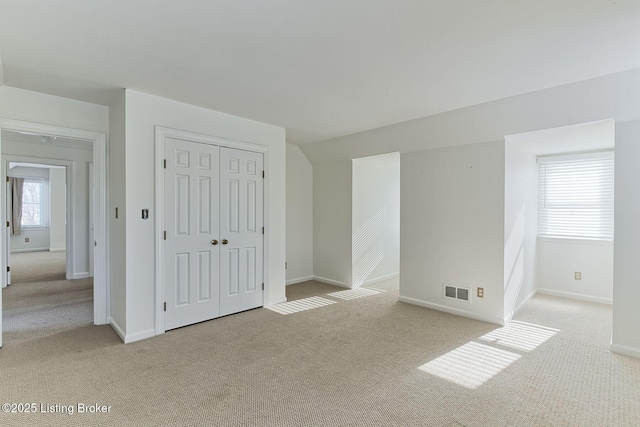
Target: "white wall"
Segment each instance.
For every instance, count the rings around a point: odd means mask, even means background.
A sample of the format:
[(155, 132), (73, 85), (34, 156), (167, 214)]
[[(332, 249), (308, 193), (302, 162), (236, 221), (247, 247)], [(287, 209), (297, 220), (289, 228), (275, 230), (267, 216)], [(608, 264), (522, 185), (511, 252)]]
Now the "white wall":
[(5, 86), (0, 86), (0, 118), (10, 119), (43, 124), (108, 133), (109, 127), (109, 109), (104, 106), (16, 88)]
[[(11, 252), (22, 252), (48, 250), (50, 241), (50, 222), (47, 227), (34, 229), (26, 228), (22, 228), (20, 235), (10, 235), (10, 248)], [(17, 166), (8, 170), (8, 176), (12, 177), (31, 178), (41, 178), (45, 180), (49, 186), (49, 168), (40, 168)], [(28, 238), (29, 242), (24, 241)]]
[[(412, 168), (428, 173), (428, 150), (440, 147), (451, 147), (464, 144), (480, 144), (478, 155), (482, 158), (493, 151), (492, 145), (483, 143), (489, 141), (503, 141), (507, 135), (613, 118), (618, 122), (640, 119), (640, 68), (629, 71), (508, 98), (325, 141), (302, 145), (302, 150), (314, 166), (314, 272), (319, 275), (321, 266), (324, 277), (335, 277), (348, 282), (351, 274), (343, 261), (349, 257), (350, 240), (343, 237), (348, 235), (351, 215), (351, 159), (397, 151), (402, 154), (402, 177), (405, 178), (405, 159), (411, 161)], [(417, 231), (422, 225), (419, 219), (423, 214), (424, 205), (410, 200), (403, 181), (401, 189), (401, 251), (400, 294), (406, 297), (409, 289), (414, 296), (416, 283), (407, 283), (405, 264), (417, 265), (411, 253), (405, 251), (404, 237), (410, 230)], [(502, 319), (505, 314), (501, 289), (498, 302), (483, 303), (488, 314), (495, 319)], [(472, 270), (475, 265), (458, 262), (456, 253), (443, 254), (440, 249), (433, 254), (449, 265), (456, 264), (462, 270)], [(489, 180), (484, 184), (500, 186), (491, 189), (494, 193), (504, 194), (505, 165), (492, 163), (503, 178), (499, 183)], [(494, 260), (499, 265), (489, 267), (492, 271), (497, 268), (501, 270), (500, 281), (504, 280), (504, 253), (500, 248), (501, 255)], [(450, 198), (462, 197), (468, 191), (462, 186), (453, 188), (449, 193)], [(491, 209), (500, 211), (499, 217), (504, 218), (504, 201), (501, 197)], [(441, 287), (441, 283), (428, 283), (416, 273), (413, 280), (421, 280), (425, 287)], [(488, 240), (477, 245), (493, 247), (496, 236), (487, 236)], [(446, 226), (446, 218), (439, 218), (432, 227)], [(420, 298), (425, 298), (436, 290), (425, 290)], [(640, 172), (630, 172), (640, 183)], [(501, 223), (499, 235), (504, 237), (504, 224)], [(432, 177), (441, 181), (440, 186), (447, 186), (447, 181)], [(640, 312), (635, 321), (640, 324)], [(620, 231), (616, 220), (616, 234)], [(476, 213), (470, 213), (468, 218), (473, 218)], [(504, 152), (498, 157), (504, 161)], [(488, 294), (485, 301), (495, 295)], [(442, 243), (447, 240), (443, 234)]]
[(287, 263), (286, 278), (287, 285), (313, 279), (313, 169), (310, 163), (298, 146), (291, 144), (286, 144), (286, 259)]
[(352, 287), (359, 287), (397, 276), (399, 272), (400, 216), (400, 153), (390, 153), (390, 154), (353, 159), (352, 171)]
[(504, 318), (509, 321), (525, 301), (535, 293), (537, 266), (536, 256), (537, 236), (537, 163), (536, 155), (531, 152), (526, 144), (510, 141), (508, 137), (505, 143), (505, 217), (504, 230), (505, 240), (504, 257), (505, 269), (504, 273), (505, 297)]
[[(268, 207), (265, 211), (265, 245), (270, 253), (265, 268), (265, 291), (267, 304), (285, 301), (285, 242), (286, 188), (285, 131), (281, 128), (126, 89), (125, 110), (125, 188), (126, 226), (126, 318), (125, 341), (129, 342), (156, 335), (155, 316), (156, 304), (160, 305), (161, 301), (155, 301), (155, 242), (157, 238), (155, 228), (155, 168), (159, 166), (155, 164), (155, 125), (267, 146), (269, 150), (265, 158), (265, 168), (267, 175), (265, 182), (265, 192), (268, 196)], [(150, 220), (141, 220), (140, 211), (145, 208), (150, 210)]]
[(638, 188), (640, 176), (640, 120), (616, 124), (615, 195), (614, 269), (612, 350), (625, 354), (640, 357), (640, 334), (637, 329), (640, 324), (640, 263), (638, 259), (640, 252), (640, 192)]
[(66, 189), (66, 168), (49, 168), (50, 181), (50, 238), (49, 247), (51, 251), (62, 251), (66, 250), (66, 197), (65, 193)]
[[(49, 204), (48, 227), (44, 229), (32, 230), (28, 228), (23, 228), (20, 236), (11, 236), (11, 251), (15, 252), (35, 250), (43, 250), (62, 251), (66, 250), (66, 170), (62, 167), (41, 168), (15, 167), (9, 170), (9, 176), (24, 177), (38, 177), (47, 179), (49, 192), (48, 196)], [(29, 238), (29, 242), (25, 242), (25, 238)]]
[[(539, 238), (538, 243), (538, 271), (537, 286), (540, 293), (611, 304), (613, 293), (613, 242), (586, 241), (567, 239), (553, 239)], [(575, 280), (573, 272), (582, 272), (582, 280)]]
[(313, 201), (314, 213), (313, 233), (314, 275), (315, 279), (340, 286), (350, 288), (352, 283), (351, 258), (351, 216), (352, 201), (351, 170), (352, 162), (348, 160), (338, 160), (333, 163), (313, 163)]
[[(109, 162), (109, 194), (107, 219), (109, 226), (109, 234), (110, 248), (109, 252), (110, 264), (110, 281), (109, 296), (110, 304), (109, 319), (110, 323), (121, 336), (125, 336), (127, 325), (126, 272), (127, 267), (126, 258), (126, 209), (125, 196), (126, 172), (125, 117), (126, 106), (125, 101), (125, 93), (123, 89), (110, 106), (109, 119), (110, 123)], [(118, 218), (115, 217), (115, 208), (118, 208)]]
[[(502, 323), (503, 297), (504, 191), (504, 143), (494, 142), (436, 149), (403, 155), (401, 161), (401, 221), (400, 300), (469, 316), (498, 324)], [(443, 284), (472, 288), (471, 303), (443, 298)], [(481, 299), (475, 297), (476, 287), (485, 287), (485, 296)]]

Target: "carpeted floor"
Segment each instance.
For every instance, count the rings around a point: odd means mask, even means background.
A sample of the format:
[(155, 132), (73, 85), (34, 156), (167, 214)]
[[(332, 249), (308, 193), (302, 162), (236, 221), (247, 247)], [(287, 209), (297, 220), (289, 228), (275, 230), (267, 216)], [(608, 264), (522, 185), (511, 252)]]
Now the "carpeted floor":
[[(31, 340), (8, 343), (0, 352), (2, 402), (36, 403), (36, 414), (0, 413), (0, 425), (239, 426), (640, 426), (640, 360), (614, 354), (608, 351), (611, 327), (611, 307), (603, 305), (543, 296), (532, 298), (509, 329), (397, 302), (397, 280), (374, 285), (385, 292), (362, 294), (352, 300), (326, 295), (343, 289), (313, 282), (290, 286), (287, 295), (303, 304), (303, 299), (317, 295), (334, 303), (285, 315), (266, 309), (258, 309), (171, 331), (155, 338), (123, 345), (109, 326), (84, 326)], [(108, 413), (78, 413), (78, 404), (111, 406)], [(58, 412), (72, 407), (73, 415)]]
[(62, 332), (93, 324), (93, 279), (89, 278), (71, 281), (61, 280), (43, 282), (21, 283), (15, 283), (3, 290), (3, 342), (5, 346), (43, 338), (47, 336), (54, 336)]
[(35, 252), (25, 252), (11, 253), (10, 257), (11, 275), (11, 283), (14, 284), (34, 282), (40, 282), (60, 280), (65, 280), (66, 276), (66, 251), (57, 251), (53, 252), (45, 251), (39, 251)]
[(12, 285), (3, 290), (3, 340), (5, 346), (59, 334), (61, 332), (93, 324), (93, 282), (91, 278), (71, 281), (65, 280), (66, 260), (66, 252), (56, 252), (42, 251), (36, 252), (15, 253), (11, 255), (12, 271)]

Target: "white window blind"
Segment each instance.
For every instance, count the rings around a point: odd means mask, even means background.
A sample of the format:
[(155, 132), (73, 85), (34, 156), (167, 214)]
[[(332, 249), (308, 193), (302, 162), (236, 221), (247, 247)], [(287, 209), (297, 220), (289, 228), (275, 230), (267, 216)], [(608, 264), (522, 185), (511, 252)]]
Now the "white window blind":
[(569, 156), (543, 157), (538, 158), (538, 236), (545, 237), (580, 238), (584, 239), (613, 240), (614, 192), (614, 160), (613, 151)]

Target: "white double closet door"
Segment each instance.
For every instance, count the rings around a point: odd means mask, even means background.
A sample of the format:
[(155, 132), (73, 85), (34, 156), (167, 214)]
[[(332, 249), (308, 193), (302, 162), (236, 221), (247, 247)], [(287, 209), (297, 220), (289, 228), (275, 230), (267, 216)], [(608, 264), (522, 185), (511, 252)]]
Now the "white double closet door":
[(165, 142), (165, 220), (166, 240), (164, 244), (164, 269), (166, 307), (165, 318), (165, 330), (171, 329), (262, 306), (263, 296), (263, 154), (189, 141), (167, 138)]

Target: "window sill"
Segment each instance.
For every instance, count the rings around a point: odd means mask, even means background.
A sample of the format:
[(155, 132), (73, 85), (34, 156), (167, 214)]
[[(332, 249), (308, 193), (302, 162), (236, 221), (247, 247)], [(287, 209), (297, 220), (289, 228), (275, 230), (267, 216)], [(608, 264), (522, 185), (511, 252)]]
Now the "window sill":
[(44, 226), (45, 227), (35, 226), (21, 226), (21, 230), (24, 231), (44, 231), (48, 230), (48, 227)]
[(575, 244), (600, 245), (613, 245), (614, 241), (613, 240), (595, 239), (586, 238), (566, 237), (558, 237), (538, 236), (537, 239), (542, 242), (558, 243)]

